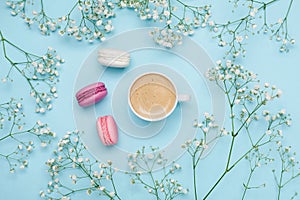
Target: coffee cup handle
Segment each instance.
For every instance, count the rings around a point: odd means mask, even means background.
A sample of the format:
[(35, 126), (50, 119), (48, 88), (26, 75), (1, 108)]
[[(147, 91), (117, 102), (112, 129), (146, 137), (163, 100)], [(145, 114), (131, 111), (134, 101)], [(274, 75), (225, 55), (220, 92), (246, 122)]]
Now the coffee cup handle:
[(181, 102), (185, 102), (190, 100), (190, 95), (184, 94), (179, 94), (178, 97), (178, 101)]

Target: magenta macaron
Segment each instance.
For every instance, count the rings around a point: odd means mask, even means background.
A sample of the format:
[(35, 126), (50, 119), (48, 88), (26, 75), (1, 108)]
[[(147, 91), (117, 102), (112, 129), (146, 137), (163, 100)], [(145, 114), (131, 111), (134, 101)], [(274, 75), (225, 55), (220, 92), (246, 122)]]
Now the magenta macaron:
[(107, 88), (106, 88), (104, 83), (102, 82), (97, 82), (92, 84), (91, 84), (79, 90), (76, 94), (76, 98), (80, 106), (85, 107), (92, 105), (98, 102), (102, 99), (107, 95)]
[(113, 117), (109, 115), (107, 116), (102, 116), (97, 119), (96, 124), (97, 129), (100, 139), (104, 145), (108, 146), (116, 144), (118, 141), (118, 129), (115, 121)]

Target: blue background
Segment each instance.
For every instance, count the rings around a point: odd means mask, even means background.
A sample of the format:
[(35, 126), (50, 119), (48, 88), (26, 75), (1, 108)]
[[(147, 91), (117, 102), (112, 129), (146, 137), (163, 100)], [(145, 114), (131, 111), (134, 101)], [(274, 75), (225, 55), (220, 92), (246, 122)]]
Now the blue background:
[[(53, 47), (66, 61), (60, 72), (60, 82), (57, 87), (59, 92), (59, 97), (54, 103), (54, 109), (45, 115), (38, 115), (33, 112), (34, 103), (28, 94), (28, 90), (23, 90), (21, 79), (12, 84), (0, 84), (1, 98), (6, 98), (11, 96), (24, 97), (25, 110), (27, 114), (26, 123), (31, 124), (40, 119), (47, 122), (52, 129), (61, 138), (67, 131), (75, 129), (72, 112), (73, 90), (75, 80), (80, 69), (80, 65), (91, 52), (97, 47), (100, 43), (89, 44), (85, 42), (78, 42), (73, 39), (63, 37), (53, 34), (49, 37), (42, 36), (34, 26), (31, 31), (19, 17), (11, 17), (5, 3), (1, 1), (0, 8), (0, 29), (5, 36), (16, 44), (31, 52), (41, 54), (45, 52), (48, 46)], [(269, 40), (265, 35), (257, 35), (247, 40), (247, 56), (238, 61), (250, 70), (258, 74), (262, 82), (269, 82), (276, 85), (283, 90), (283, 97), (272, 104), (275, 109), (285, 108), (292, 115), (293, 123), (292, 127), (285, 131), (286, 137), (284, 143), (292, 146), (295, 151), (300, 152), (300, 143), (299, 138), (300, 127), (299, 90), (300, 86), (299, 75), (299, 61), (300, 51), (298, 41), (300, 41), (300, 26), (298, 26), (300, 2), (295, 1), (289, 17), (290, 33), (296, 40), (296, 44), (289, 53), (279, 53), (279, 43)], [(46, 171), (45, 161), (50, 158), (54, 144), (47, 149), (38, 148), (31, 156), (29, 168), (14, 174), (9, 174), (7, 164), (0, 160), (0, 187), (1, 199), (39, 199), (38, 194), (40, 190), (45, 188), (49, 177)], [(204, 161), (200, 167), (202, 172), (199, 181), (199, 193), (204, 194), (223, 170), (224, 162), (223, 158), (224, 150), (229, 143), (229, 139), (222, 139), (208, 157)], [(222, 182), (209, 199), (223, 199), (225, 195), (227, 199), (239, 199), (242, 190), (241, 181), (245, 180), (247, 172), (241, 167), (233, 171)], [(137, 18), (135, 13), (129, 10), (117, 10), (117, 18), (113, 19), (114, 31), (108, 37), (133, 29), (150, 26), (155, 24), (142, 21)], [(198, 30), (192, 38), (205, 49), (214, 61), (221, 59), (224, 54), (224, 50), (218, 47), (215, 40), (211, 39), (211, 34), (206, 30)], [(266, 175), (268, 189), (253, 190), (249, 192), (248, 199), (264, 199), (268, 197), (274, 200), (276, 193), (273, 178)], [(129, 182), (121, 181), (118, 187), (124, 199), (140, 199), (146, 193), (139, 191), (143, 189), (130, 186)], [(177, 178), (183, 182), (185, 186), (191, 188), (192, 184), (190, 180), (191, 174), (189, 157), (185, 155), (178, 161), (182, 166), (184, 170), (178, 174)], [(227, 1), (214, 4), (213, 14), (215, 18), (223, 19), (231, 9)], [(299, 190), (296, 186), (300, 184), (300, 180), (291, 183), (286, 190), (287, 196), (291, 196), (293, 192)], [(54, 10), (60, 5), (69, 3), (56, 0), (46, 4), (48, 8)], [(274, 13), (282, 11), (279, 3), (279, 7), (274, 7)], [(192, 197), (186, 195), (186, 200)], [(59, 8), (56, 12), (63, 12)]]

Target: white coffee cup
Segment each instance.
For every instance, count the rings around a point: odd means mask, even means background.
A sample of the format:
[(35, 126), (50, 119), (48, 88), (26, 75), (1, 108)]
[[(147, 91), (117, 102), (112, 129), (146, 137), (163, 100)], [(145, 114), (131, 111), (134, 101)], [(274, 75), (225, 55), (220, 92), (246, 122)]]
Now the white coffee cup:
[(178, 102), (188, 101), (190, 98), (190, 96), (186, 94), (178, 94), (177, 89), (175, 85), (171, 79), (165, 75), (161, 73), (153, 72), (148, 72), (137, 77), (132, 83), (129, 88), (128, 93), (128, 103), (133, 113), (140, 118), (147, 121), (157, 121), (162, 120), (168, 117), (174, 111), (176, 107)]

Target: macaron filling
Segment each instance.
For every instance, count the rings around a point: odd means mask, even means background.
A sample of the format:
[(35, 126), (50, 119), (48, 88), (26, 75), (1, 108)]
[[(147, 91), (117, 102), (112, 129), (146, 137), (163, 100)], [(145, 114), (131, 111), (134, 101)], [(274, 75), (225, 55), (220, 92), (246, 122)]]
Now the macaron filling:
[(100, 126), (103, 136), (103, 140), (104, 140), (103, 142), (107, 145), (113, 144), (114, 142), (112, 141), (110, 137), (108, 128), (107, 123), (108, 125), (107, 118), (108, 118), (106, 115), (105, 117), (101, 117), (100, 120)]
[(117, 126), (112, 116), (108, 115), (107, 116), (103, 116), (98, 118), (96, 122), (96, 126), (99, 138), (104, 145), (109, 146), (116, 144), (118, 141), (118, 131)]

